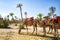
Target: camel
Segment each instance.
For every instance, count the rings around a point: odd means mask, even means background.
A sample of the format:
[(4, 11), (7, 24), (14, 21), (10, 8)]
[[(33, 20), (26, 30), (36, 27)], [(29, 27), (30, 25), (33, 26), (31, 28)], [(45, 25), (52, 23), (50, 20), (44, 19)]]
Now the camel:
[[(57, 20), (53, 21), (49, 21), (51, 20), (47, 18), (45, 18), (45, 20), (40, 21), (39, 24), (42, 28), (43, 27), (44, 36), (46, 36), (46, 29), (44, 28), (49, 27), (49, 29), (48, 33), (49, 33), (51, 29), (51, 33), (54, 28), (54, 35), (55, 37), (58, 32), (58, 26), (59, 28), (58, 23), (54, 22)], [(45, 21), (45, 22), (44, 23), (44, 21)]]
[(22, 28), (20, 27), (26, 26), (27, 32), (28, 35), (28, 26), (32, 26), (33, 24), (34, 18), (32, 17), (30, 18), (26, 18), (24, 22), (23, 22), (21, 26), (20, 24), (19, 32), (18, 33), (20, 34)]
[[(53, 22), (52, 20), (51, 22), (49, 18), (44, 18), (45, 20), (38, 21), (37, 19), (29, 20), (30, 21), (26, 20), (22, 23), (26, 26), (27, 32), (28, 35), (28, 24), (32, 24), (30, 26), (34, 25), (33, 26), (33, 32), (32, 32), (33, 34), (36, 28), (36, 36), (37, 34), (37, 24), (41, 27), (43, 27), (43, 32), (45, 37), (46, 35), (46, 27), (49, 27), (49, 31), (48, 31), (49, 33), (51, 29), (51, 32), (54, 28), (54, 35), (55, 37), (58, 32), (58, 24)], [(21, 31), (21, 27), (20, 30), (19, 31)], [(21, 32), (19, 32), (19, 33), (20, 33)]]

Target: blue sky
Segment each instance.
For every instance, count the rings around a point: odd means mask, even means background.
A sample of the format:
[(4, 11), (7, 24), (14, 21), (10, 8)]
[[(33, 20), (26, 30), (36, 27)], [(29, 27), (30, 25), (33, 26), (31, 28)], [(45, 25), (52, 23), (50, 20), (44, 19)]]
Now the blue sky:
[(10, 13), (12, 12), (13, 13), (18, 17), (20, 18), (20, 11), (18, 7), (17, 9), (17, 4), (21, 3), (22, 4), (24, 5), (22, 7), (23, 17), (25, 17), (24, 12), (26, 11), (28, 13), (28, 17), (30, 17), (34, 16), (36, 18), (38, 13), (42, 13), (44, 17), (45, 16), (48, 14), (49, 10), (49, 9), (51, 6), (56, 7), (56, 9), (55, 14), (60, 15), (60, 0), (0, 0), (0, 14), (4, 17)]

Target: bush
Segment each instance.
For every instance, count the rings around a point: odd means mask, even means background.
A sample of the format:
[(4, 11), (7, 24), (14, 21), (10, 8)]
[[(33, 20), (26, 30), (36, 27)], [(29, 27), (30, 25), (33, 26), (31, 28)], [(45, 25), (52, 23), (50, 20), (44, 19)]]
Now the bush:
[(14, 25), (17, 26), (17, 23)]
[(7, 28), (9, 24), (8, 21), (4, 21), (3, 23), (5, 28)]
[(0, 24), (0, 28), (4, 28), (4, 24)]
[(0, 24), (0, 28), (8, 28), (9, 23), (7, 22), (9, 21), (3, 20), (2, 24), (1, 22)]

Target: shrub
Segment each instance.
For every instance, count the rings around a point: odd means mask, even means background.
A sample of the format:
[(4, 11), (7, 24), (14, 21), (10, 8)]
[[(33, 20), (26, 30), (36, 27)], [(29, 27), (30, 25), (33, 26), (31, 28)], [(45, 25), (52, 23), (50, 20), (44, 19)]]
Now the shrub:
[(5, 28), (7, 28), (9, 24), (8, 21), (4, 21), (3, 23)]
[(4, 28), (4, 24), (0, 24), (0, 28)]
[(17, 26), (17, 23), (14, 25)]
[(9, 24), (8, 21), (4, 20), (0, 23), (0, 28), (7, 28)]

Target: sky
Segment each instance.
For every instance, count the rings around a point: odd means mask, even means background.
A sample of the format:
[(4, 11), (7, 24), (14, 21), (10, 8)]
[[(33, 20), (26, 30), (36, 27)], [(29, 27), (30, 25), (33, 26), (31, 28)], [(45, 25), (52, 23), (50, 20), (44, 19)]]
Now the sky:
[(36, 18), (39, 13), (40, 13), (44, 14), (42, 15), (45, 16), (50, 12), (49, 9), (51, 6), (56, 7), (55, 15), (56, 13), (59, 17), (60, 13), (60, 0), (0, 0), (0, 13), (2, 16), (3, 17), (7, 16), (8, 15), (10, 14), (8, 13), (14, 13), (14, 16), (18, 16), (16, 17), (21, 18), (20, 11), (18, 7), (17, 9), (17, 4), (21, 3), (23, 5), (22, 8), (23, 17), (25, 17), (24, 12), (27, 12), (27, 16), (29, 17), (33, 17), (32, 16)]

